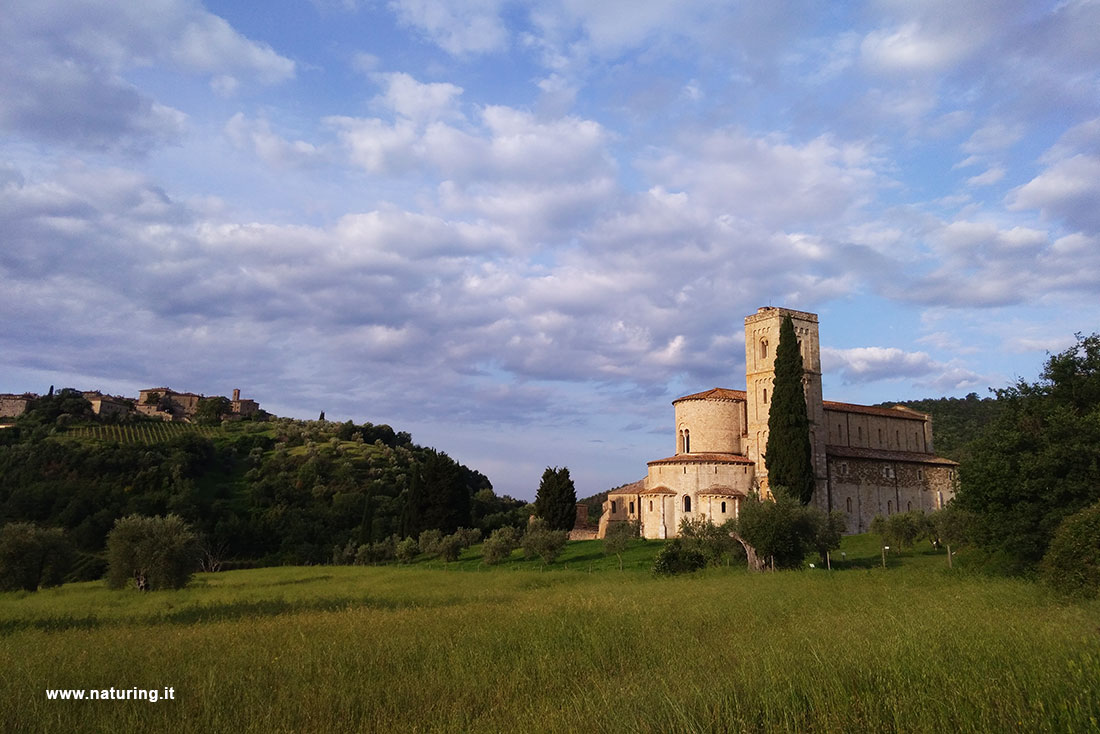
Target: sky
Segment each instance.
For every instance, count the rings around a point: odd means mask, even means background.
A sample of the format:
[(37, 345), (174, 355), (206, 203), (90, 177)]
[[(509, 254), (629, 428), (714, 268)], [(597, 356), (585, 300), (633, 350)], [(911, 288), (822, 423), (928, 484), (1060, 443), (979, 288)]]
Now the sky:
[(216, 396), (238, 389), (278, 416), (387, 423), (487, 474), (498, 493), (532, 499), (545, 466), (569, 466), (580, 497), (644, 477), (647, 461), (674, 454), (673, 398), (713, 387), (744, 388), (744, 317), (763, 305), (784, 306), (819, 313), (826, 399), (863, 403), (979, 393), (1037, 376), (1045, 359), (1100, 322), (1100, 2), (1027, 0), (823, 2), (408, 0), (219, 1), (7, 0), (0, 26), (0, 392), (45, 392), (51, 384), (128, 395), (159, 385)]

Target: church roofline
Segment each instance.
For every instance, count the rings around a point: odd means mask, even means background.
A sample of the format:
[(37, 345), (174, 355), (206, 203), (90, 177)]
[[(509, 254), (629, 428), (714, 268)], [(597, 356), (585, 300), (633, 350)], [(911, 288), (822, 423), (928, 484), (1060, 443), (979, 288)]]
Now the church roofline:
[(733, 497), (737, 498), (746, 497), (746, 493), (729, 487), (715, 485), (698, 492), (698, 496), (703, 497), (707, 496), (724, 497)]
[(648, 462), (647, 466), (671, 464), (714, 463), (756, 465), (753, 461), (742, 455), (727, 453), (687, 453)]
[(904, 406), (885, 407), (879, 406), (869, 406), (824, 400), (822, 402), (824, 410), (858, 413), (919, 421), (923, 422), (929, 419), (929, 415)]
[(716, 387), (705, 391), (680, 397), (673, 401), (673, 405), (682, 401), (695, 400), (714, 400), (745, 401), (747, 397), (746, 391)]
[(958, 462), (931, 454), (914, 452), (827, 445), (826, 450), (826, 459), (839, 458), (852, 458), (927, 464), (950, 466), (959, 466)]

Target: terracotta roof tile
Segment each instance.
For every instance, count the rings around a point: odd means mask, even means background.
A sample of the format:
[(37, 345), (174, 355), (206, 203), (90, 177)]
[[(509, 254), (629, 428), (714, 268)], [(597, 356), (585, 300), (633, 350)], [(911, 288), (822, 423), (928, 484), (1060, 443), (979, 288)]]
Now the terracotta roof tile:
[(953, 466), (957, 466), (959, 462), (925, 453), (874, 449), (826, 445), (826, 454), (828, 458), (857, 458), (887, 461), (892, 461)]
[(714, 485), (702, 491), (698, 492), (699, 496), (737, 497), (743, 497), (748, 496), (743, 492), (730, 487)]
[(849, 412), (920, 421), (927, 420), (928, 415), (903, 406), (897, 406), (892, 408), (877, 406), (868, 406), (823, 400), (823, 409), (844, 412)]
[(744, 464), (755, 465), (753, 461), (744, 456), (730, 453), (687, 453), (648, 462), (647, 465), (672, 464), (713, 463)]
[(716, 387), (709, 390), (681, 397), (673, 401), (673, 404), (681, 401), (692, 400), (725, 400), (742, 401), (746, 400), (746, 392), (744, 391)]
[(644, 490), (638, 493), (644, 495), (674, 495), (677, 493), (665, 486), (658, 486), (653, 488)]

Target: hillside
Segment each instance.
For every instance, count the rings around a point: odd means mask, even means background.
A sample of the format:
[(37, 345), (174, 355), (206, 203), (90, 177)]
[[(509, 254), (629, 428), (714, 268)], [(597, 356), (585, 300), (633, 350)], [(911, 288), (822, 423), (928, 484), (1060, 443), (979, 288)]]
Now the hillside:
[(970, 455), (970, 445), (999, 415), (1003, 407), (995, 397), (979, 398), (975, 392), (963, 398), (934, 398), (906, 401), (897, 401), (878, 404), (884, 407), (899, 405), (932, 415), (934, 447), (936, 454), (963, 463)]
[(78, 578), (97, 578), (102, 569), (101, 550), (115, 519), (134, 513), (146, 515), (177, 513), (201, 533), (209, 564), (311, 564), (331, 561), (334, 546), (379, 544), (394, 535), (405, 537), (433, 527), (449, 533), (458, 527), (479, 527), (484, 531), (525, 521), (524, 502), (495, 495), (487, 477), (434, 449), (413, 443), (409, 434), (381, 425), (283, 419), (226, 422), (210, 426), (138, 420), (121, 424), (100, 421), (67, 390), (39, 401), (18, 419), (16, 427), (0, 430), (0, 522), (23, 521), (64, 528), (82, 553)]

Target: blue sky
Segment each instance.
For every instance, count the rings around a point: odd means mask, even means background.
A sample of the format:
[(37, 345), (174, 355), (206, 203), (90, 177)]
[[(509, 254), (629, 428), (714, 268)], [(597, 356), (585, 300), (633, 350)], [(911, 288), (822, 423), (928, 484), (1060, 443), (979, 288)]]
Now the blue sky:
[(1036, 376), (1045, 357), (1100, 324), (1100, 7), (1097, 2), (653, 2), (367, 1), (251, 2), (15, 0), (0, 19), (0, 392), (42, 391), (52, 384), (128, 394), (155, 385), (222, 395), (236, 387), (279, 415), (389, 423), (487, 473), (499, 492), (530, 498), (546, 465), (569, 465), (582, 496), (644, 476), (646, 461), (673, 453), (672, 398), (716, 386), (743, 388), (743, 317), (762, 305), (782, 305), (820, 313), (826, 398), (858, 402), (965, 394)]

